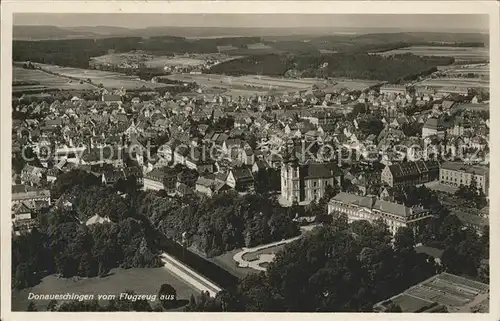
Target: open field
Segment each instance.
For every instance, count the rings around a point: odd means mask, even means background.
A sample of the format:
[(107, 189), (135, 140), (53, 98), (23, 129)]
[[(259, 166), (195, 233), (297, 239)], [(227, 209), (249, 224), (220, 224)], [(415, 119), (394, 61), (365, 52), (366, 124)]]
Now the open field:
[(453, 69), (449, 69), (444, 72), (448, 75), (454, 75), (467, 74), (471, 73), (476, 75), (485, 76), (489, 76), (490, 72), (489, 73), (489, 68), (455, 68)]
[(74, 79), (89, 80), (95, 85), (101, 84), (108, 89), (116, 89), (123, 88), (127, 90), (131, 90), (143, 88), (154, 89), (165, 87), (169, 85), (158, 83), (156, 84), (133, 77), (118, 73), (105, 71), (67, 67), (63, 67), (54, 65), (50, 65), (40, 64), (40, 67), (44, 70), (66, 77), (70, 77)]
[(442, 87), (455, 87), (478, 88), (489, 88), (489, 79), (469, 78), (438, 78), (436, 79), (427, 79), (421, 82), (417, 83), (417, 86)]
[(272, 90), (280, 92), (292, 92), (309, 90), (314, 84), (321, 88), (326, 86), (322, 79), (290, 79), (266, 76), (250, 75), (235, 77), (213, 74), (173, 74), (165, 77), (174, 80), (189, 82), (195, 81), (200, 86), (209, 88), (216, 87), (225, 88), (230, 95), (250, 95), (268, 92)]
[(79, 81), (72, 80), (67, 78), (50, 74), (40, 70), (26, 69), (20, 68), (22, 67), (13, 66), (13, 92), (37, 92), (55, 90), (91, 90), (95, 87), (87, 83), (80, 84)]
[[(54, 275), (45, 277), (41, 283), (32, 288), (12, 292), (12, 311), (25, 311), (29, 301), (27, 298), (29, 293), (40, 294), (63, 294), (67, 293), (84, 294), (118, 294), (127, 290), (131, 290), (139, 294), (157, 294), (161, 285), (165, 283), (171, 284), (176, 290), (178, 300), (189, 300), (190, 296), (198, 294), (199, 291), (193, 288), (175, 276), (164, 268), (144, 268), (120, 269), (113, 269), (110, 275), (104, 278), (89, 278), (77, 280), (58, 278)], [(49, 301), (36, 301), (35, 303), (40, 311), (45, 309)], [(150, 302), (153, 306), (156, 302)], [(106, 304), (105, 301), (100, 304)]]
[(489, 55), (488, 48), (474, 47), (450, 47), (442, 46), (444, 47), (436, 46), (412, 46), (403, 48), (377, 53), (375, 54), (386, 56), (410, 53), (419, 56), (433, 56), (454, 57), (457, 61), (480, 60), (485, 60), (489, 59)]
[(488, 78), (490, 75), (490, 64), (473, 64), (471, 65), (456, 65), (442, 66), (438, 68), (440, 74), (444, 74), (450, 77), (466, 77), (471, 74), (478, 78)]
[(347, 79), (332, 79), (333, 84), (329, 84), (326, 88), (322, 89), (326, 92), (333, 92), (345, 89), (349, 91), (363, 91), (369, 88), (374, 86), (383, 84), (384, 82), (373, 80), (369, 80)]
[(248, 49), (253, 50), (257, 50), (272, 49), (272, 47), (268, 45), (261, 43), (258, 43), (254, 44), (249, 44), (247, 45)]

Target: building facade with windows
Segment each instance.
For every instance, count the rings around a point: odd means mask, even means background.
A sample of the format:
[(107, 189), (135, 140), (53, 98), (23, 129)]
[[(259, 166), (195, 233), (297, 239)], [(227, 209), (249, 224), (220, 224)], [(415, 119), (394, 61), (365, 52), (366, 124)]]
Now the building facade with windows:
[(281, 198), (289, 202), (309, 202), (315, 199), (318, 200), (325, 194), (326, 188), (329, 185), (340, 184), (341, 177), (336, 168), (335, 164), (318, 163), (306, 164), (300, 164), (297, 162), (283, 162), (281, 170)]
[(407, 207), (404, 205), (379, 199), (375, 196), (361, 196), (349, 193), (341, 192), (330, 200), (328, 206), (328, 214), (338, 213), (347, 214), (349, 224), (357, 220), (365, 220), (372, 222), (378, 219), (382, 219), (387, 225), (391, 233), (394, 235), (399, 227), (406, 227), (412, 229), (415, 233), (421, 228), (426, 225), (428, 221), (432, 216), (428, 210), (418, 207)]
[(405, 162), (389, 165), (384, 168), (381, 174), (381, 180), (390, 187), (411, 186), (426, 183), (437, 179), (439, 174), (439, 164), (437, 161), (429, 160), (426, 161), (420, 160), (415, 162)]
[(475, 184), (477, 188), (483, 191), (488, 196), (489, 182), (489, 171), (488, 167), (476, 165), (468, 165), (456, 162), (446, 162), (440, 165), (439, 179), (441, 184), (457, 187), (461, 185), (468, 186)]

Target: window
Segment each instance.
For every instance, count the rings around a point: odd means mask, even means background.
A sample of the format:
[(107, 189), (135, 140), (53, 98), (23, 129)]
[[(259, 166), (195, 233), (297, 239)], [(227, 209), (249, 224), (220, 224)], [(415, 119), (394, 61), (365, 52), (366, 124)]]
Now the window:
[(317, 182), (313, 182), (313, 187), (316, 187), (317, 186)]

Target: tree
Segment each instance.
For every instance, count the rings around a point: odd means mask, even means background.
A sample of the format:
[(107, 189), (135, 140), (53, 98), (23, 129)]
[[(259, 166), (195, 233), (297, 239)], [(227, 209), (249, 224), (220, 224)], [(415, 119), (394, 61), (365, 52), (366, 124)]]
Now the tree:
[(17, 266), (15, 272), (14, 282), (13, 284), (14, 288), (20, 289), (28, 287), (32, 285), (33, 276), (33, 272), (26, 263)]
[(57, 300), (50, 300), (48, 304), (46, 310), (49, 311), (54, 312), (52, 311), (57, 311), (57, 304), (58, 304)]
[(27, 307), (27, 311), (38, 311), (36, 306), (33, 300), (30, 300), (30, 301)]
[(401, 129), (405, 135), (405, 136), (410, 137), (420, 136), (422, 132), (422, 130), (423, 124), (416, 122), (412, 122), (414, 123), (404, 123), (401, 128)]
[(489, 261), (487, 260), (482, 260), (477, 272), (478, 277), (480, 281), (485, 283), (489, 284), (490, 280), (490, 278), (489, 273), (490, 275), (489, 266)]
[(175, 288), (169, 284), (164, 283), (166, 284), (162, 284), (158, 293), (158, 297), (160, 301), (163, 308), (165, 309), (169, 309), (175, 306), (177, 299), (177, 294)]
[(51, 196), (55, 199), (59, 198), (63, 193), (71, 191), (77, 187), (81, 187), (86, 188), (90, 186), (100, 185), (101, 183), (99, 179), (95, 175), (79, 170), (73, 170), (68, 172), (61, 174), (51, 187)]
[(402, 310), (400, 306), (397, 304), (393, 303), (383, 312), (389, 312), (393, 313), (402, 312)]
[(441, 257), (441, 262), (445, 268), (445, 270), (449, 272), (454, 274), (459, 273), (460, 269), (460, 265), (462, 264), (462, 260), (459, 254), (456, 250), (455, 248), (450, 246), (445, 249)]
[(413, 251), (415, 243), (413, 232), (410, 228), (404, 227), (399, 227), (395, 235), (395, 241), (394, 245), (396, 250), (402, 252)]
[(353, 119), (355, 119), (360, 114), (364, 114), (368, 111), (367, 110), (366, 104), (362, 103), (358, 103), (356, 104), (355, 104), (349, 116)]

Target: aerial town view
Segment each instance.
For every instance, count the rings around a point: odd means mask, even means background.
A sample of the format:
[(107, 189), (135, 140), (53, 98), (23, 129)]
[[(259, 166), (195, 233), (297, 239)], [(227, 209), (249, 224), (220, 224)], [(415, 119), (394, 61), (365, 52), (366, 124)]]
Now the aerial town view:
[(13, 311), (333, 312), (488, 313), (490, 294), (489, 248), (490, 66), (488, 16), (470, 15), (465, 25), (459, 15), (369, 15), (297, 15), (300, 26), (278, 15), (191, 15), (159, 14), (144, 15), (76, 14), (15, 14), (12, 47), (12, 130), (11, 219), (12, 225), (11, 306)]

